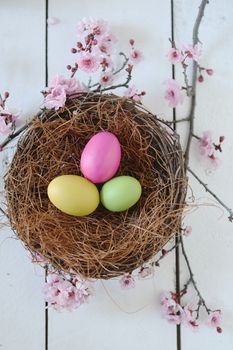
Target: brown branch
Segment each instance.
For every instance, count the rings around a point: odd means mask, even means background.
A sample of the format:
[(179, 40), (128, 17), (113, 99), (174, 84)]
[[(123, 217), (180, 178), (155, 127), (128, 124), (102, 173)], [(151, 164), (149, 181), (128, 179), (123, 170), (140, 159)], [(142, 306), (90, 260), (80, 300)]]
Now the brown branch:
[(205, 188), (206, 192), (207, 192), (229, 213), (229, 217), (228, 218), (230, 222), (233, 222), (233, 210), (226, 205), (213, 191), (208, 188), (207, 184), (204, 183), (196, 174), (190, 167), (187, 167), (187, 169), (200, 184)]
[[(129, 58), (122, 52), (120, 52), (119, 55), (124, 57), (124, 60), (122, 64), (119, 69), (118, 69), (111, 74), (116, 75), (122, 71), (126, 66), (129, 60)], [(96, 83), (95, 83), (92, 85), (88, 84), (88, 88), (90, 88), (90, 89), (94, 87), (97, 87), (97, 85), (99, 90), (101, 86), (102, 85), (98, 82)], [(103, 91), (102, 89), (101, 91)]]
[(182, 234), (180, 237), (180, 241), (181, 245), (182, 253), (184, 257), (189, 273), (190, 276), (187, 283), (185, 285), (187, 290), (188, 285), (192, 284), (196, 292), (199, 299), (198, 304), (199, 308), (197, 310), (199, 316), (199, 312), (200, 306), (203, 306), (208, 314), (212, 311), (211, 309), (207, 307), (206, 303), (200, 292), (196, 282), (194, 278), (194, 274), (191, 267), (187, 254), (185, 249)]
[[(189, 116), (190, 121), (189, 130), (188, 140), (187, 141), (185, 153), (185, 165), (186, 169), (189, 163), (189, 157), (192, 138), (192, 136), (194, 129), (195, 108), (196, 106), (196, 91), (197, 75), (198, 65), (196, 61), (193, 61), (192, 74), (192, 92), (190, 109)], [(206, 6), (209, 2), (208, 0), (202, 0), (200, 5), (199, 8), (198, 14), (194, 25), (193, 32), (193, 46), (194, 46), (199, 43), (200, 43), (199, 36), (199, 29), (201, 22), (202, 19), (204, 15), (205, 8)]]
[(132, 78), (131, 71), (132, 73), (131, 69), (128, 73), (128, 74), (127, 78), (125, 82), (121, 84), (115, 85), (110, 86), (102, 89), (100, 88), (95, 89), (97, 90), (93, 90), (93, 92), (102, 92), (116, 89), (122, 87), (126, 87), (126, 88), (130, 87), (128, 85)]
[(176, 248), (177, 248), (180, 243), (179, 242), (175, 243), (170, 249), (164, 251), (162, 248), (162, 253), (160, 257), (156, 260), (151, 263), (151, 266), (159, 266), (159, 262), (164, 258), (171, 252)]
[(5, 146), (9, 143), (15, 138), (20, 135), (23, 131), (27, 129), (27, 128), (30, 124), (30, 122), (24, 125), (19, 129), (15, 132), (9, 135), (2, 143), (1, 145), (0, 143), (0, 151), (2, 151)]

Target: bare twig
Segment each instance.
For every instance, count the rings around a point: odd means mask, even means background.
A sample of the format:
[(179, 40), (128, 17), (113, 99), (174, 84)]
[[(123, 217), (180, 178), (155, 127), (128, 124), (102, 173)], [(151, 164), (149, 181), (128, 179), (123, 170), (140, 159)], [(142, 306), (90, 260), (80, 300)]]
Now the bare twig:
[(187, 169), (200, 184), (205, 188), (206, 192), (208, 192), (224, 209), (229, 213), (229, 217), (228, 218), (230, 222), (233, 222), (233, 210), (226, 205), (213, 191), (208, 188), (207, 184), (204, 183), (192, 169), (189, 168), (191, 167), (187, 167)]
[[(129, 60), (129, 58), (122, 52), (121, 52), (118, 54), (124, 58), (124, 60), (122, 64), (119, 69), (118, 69), (111, 74), (116, 75), (122, 71), (126, 66)], [(92, 85), (88, 84), (88, 88), (98, 87), (99, 90), (101, 86), (102, 85), (98, 82), (96, 83), (95, 83)], [(103, 89), (102, 90), (103, 92)]]
[(8, 218), (8, 216), (6, 212), (0, 207), (0, 212), (5, 216)]
[(151, 266), (159, 266), (159, 262), (163, 259), (171, 252), (177, 247), (178, 247), (179, 243), (179, 242), (175, 243), (170, 249), (166, 250), (162, 249), (162, 253), (159, 258), (151, 263)]
[[(194, 275), (189, 261), (184, 245), (183, 238), (184, 237), (180, 236), (180, 240), (182, 252), (183, 255), (189, 272), (190, 277), (189, 277), (188, 281), (185, 285), (186, 289), (191, 282), (196, 292), (199, 299), (198, 305), (203, 306), (206, 310), (208, 314), (212, 311), (208, 308), (205, 301), (200, 292), (197, 286), (197, 284), (194, 278)], [(199, 314), (199, 310), (198, 308), (198, 312)]]
[(120, 84), (114, 85), (104, 88), (98, 88), (95, 90), (92, 91), (95, 92), (102, 92), (116, 89), (122, 87), (126, 87), (127, 89), (129, 85), (128, 85), (131, 80), (132, 77), (131, 72), (133, 71), (129, 70), (128, 73), (128, 74), (127, 78), (125, 82)]
[[(196, 92), (197, 74), (198, 66), (197, 62), (193, 60), (192, 75), (192, 89), (191, 102), (189, 116), (190, 121), (188, 138), (185, 153), (185, 167), (187, 167), (189, 163), (189, 157), (192, 138), (192, 136), (194, 129), (195, 108), (196, 106)], [(206, 6), (209, 2), (208, 0), (202, 0), (199, 9), (197, 17), (194, 25), (193, 32), (193, 46), (194, 46), (199, 43), (200, 43), (199, 36), (199, 29), (201, 22), (202, 19), (204, 15), (205, 8)]]

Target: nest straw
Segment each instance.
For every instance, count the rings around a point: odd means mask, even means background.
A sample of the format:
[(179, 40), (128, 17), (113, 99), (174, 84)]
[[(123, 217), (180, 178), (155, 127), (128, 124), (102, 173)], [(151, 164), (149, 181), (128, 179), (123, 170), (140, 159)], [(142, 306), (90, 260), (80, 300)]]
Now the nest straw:
[[(67, 102), (65, 107), (56, 111), (44, 111), (40, 116), (36, 116), (28, 128), (21, 136), (13, 159), (5, 178), (7, 209), (11, 224), (16, 231), (19, 238), (31, 252), (40, 254), (48, 260), (58, 272), (77, 273), (85, 277), (106, 279), (127, 273), (142, 265), (155, 255), (179, 228), (183, 209), (187, 185), (184, 170), (182, 153), (178, 138), (169, 128), (164, 126), (151, 114), (129, 99), (112, 95), (92, 93), (74, 96)], [(122, 160), (117, 175), (129, 175), (139, 179), (143, 190), (142, 197), (136, 205), (127, 211), (113, 214), (100, 205), (94, 213), (85, 217), (74, 217), (61, 212), (52, 205), (47, 196), (47, 186), (54, 177), (67, 174), (81, 175), (79, 164), (81, 153), (85, 145), (94, 134), (102, 130), (109, 131), (117, 136), (122, 147)]]

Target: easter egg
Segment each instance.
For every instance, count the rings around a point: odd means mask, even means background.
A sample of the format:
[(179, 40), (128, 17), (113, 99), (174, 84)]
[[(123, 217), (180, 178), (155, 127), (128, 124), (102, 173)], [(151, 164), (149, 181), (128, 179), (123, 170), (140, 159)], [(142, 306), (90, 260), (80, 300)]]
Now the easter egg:
[(55, 178), (49, 183), (47, 190), (48, 196), (53, 205), (64, 213), (75, 216), (85, 216), (93, 212), (97, 207), (99, 203), (99, 193), (97, 187), (92, 183), (86, 179), (80, 176), (72, 175), (63, 175)]
[(100, 199), (101, 197), (101, 202), (105, 208), (111, 211), (115, 212), (119, 212), (124, 211), (136, 204), (140, 197), (142, 192), (141, 184), (138, 180), (130, 176), (120, 176), (112, 179), (104, 184), (101, 190)]
[(80, 166), (82, 174), (88, 179), (94, 183), (101, 183), (105, 182), (114, 176), (117, 171), (118, 170), (121, 158), (121, 147), (119, 142), (116, 136), (110, 132), (104, 131), (98, 133), (91, 138), (86, 145), (82, 153), (80, 162)]

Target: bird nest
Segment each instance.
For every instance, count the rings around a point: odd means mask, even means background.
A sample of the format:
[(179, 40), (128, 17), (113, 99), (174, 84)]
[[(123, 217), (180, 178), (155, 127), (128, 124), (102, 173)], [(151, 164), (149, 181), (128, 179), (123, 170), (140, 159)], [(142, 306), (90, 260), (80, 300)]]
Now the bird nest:
[[(19, 139), (14, 157), (5, 178), (7, 209), (11, 224), (19, 238), (32, 253), (37, 253), (48, 260), (58, 272), (77, 273), (85, 277), (106, 279), (131, 272), (151, 259), (177, 231), (180, 225), (187, 185), (184, 170), (182, 153), (178, 137), (172, 130), (141, 106), (126, 98), (113, 95), (92, 93), (73, 96), (59, 111), (45, 110), (39, 115), (35, 117)], [(88, 140), (96, 133), (103, 130), (112, 132), (117, 136), (122, 148), (122, 160), (117, 175), (131, 175), (140, 181), (143, 191), (139, 202), (127, 211), (119, 213), (110, 212), (100, 205), (95, 212), (85, 217), (76, 217), (68, 215), (55, 208), (49, 200), (47, 194), (47, 186), (56, 176), (69, 174), (80, 175), (80, 159), (81, 153)]]

